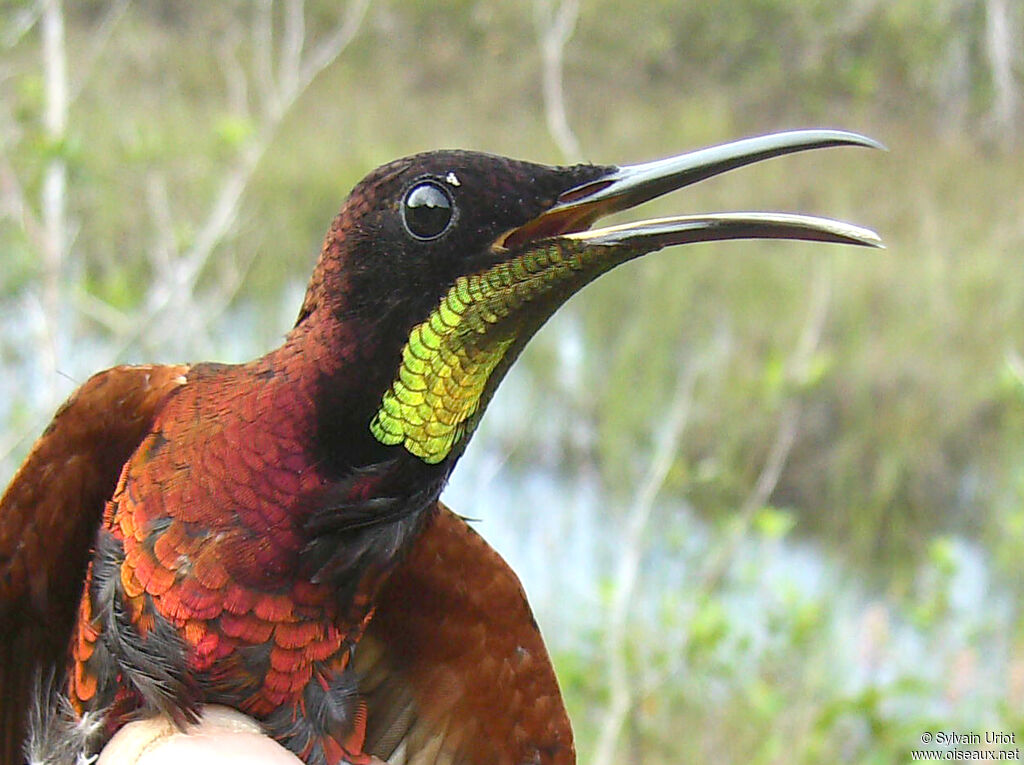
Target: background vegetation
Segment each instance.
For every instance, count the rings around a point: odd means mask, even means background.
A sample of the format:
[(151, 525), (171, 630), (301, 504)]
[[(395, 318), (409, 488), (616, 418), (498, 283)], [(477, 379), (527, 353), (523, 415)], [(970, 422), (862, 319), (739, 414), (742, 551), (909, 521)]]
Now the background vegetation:
[(692, 2), (411, 0), (168, 2), (4, 0), (0, 15), (0, 475), (6, 481), (60, 400), (93, 371), (120, 362), (247, 359), (271, 347), (290, 326), (323, 232), (347, 191), (369, 169), (396, 156), (443, 146), (474, 148), (542, 161), (636, 162), (757, 132), (818, 125), (860, 130), (887, 143), (889, 154), (844, 150), (783, 159), (716, 179), (651, 205), (649, 214), (759, 208), (810, 211), (872, 225), (887, 241), (886, 253), (785, 243), (700, 244), (630, 264), (577, 296), (543, 331), (506, 381), (445, 496), (506, 554), (524, 579), (554, 653), (576, 726), (582, 762), (903, 763), (926, 730), (1024, 732), (1024, 575), (1024, 270), (1024, 145), (1020, 138), (1024, 8), (1011, 0), (853, 0)]

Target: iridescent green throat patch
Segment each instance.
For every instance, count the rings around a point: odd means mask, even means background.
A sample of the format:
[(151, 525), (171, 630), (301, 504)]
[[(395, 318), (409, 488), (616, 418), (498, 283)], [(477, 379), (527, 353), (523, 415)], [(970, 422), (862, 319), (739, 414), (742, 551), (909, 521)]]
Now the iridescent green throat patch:
[[(588, 247), (584, 243), (563, 238), (552, 240), (476, 275), (459, 277), (426, 321), (414, 327), (403, 349), (400, 368), (370, 425), (373, 436), (386, 445), (402, 444), (411, 453), (434, 465), (443, 460), (467, 433), (486, 393), (488, 380), (527, 324), (531, 335), (565, 299), (595, 277), (635, 254), (611, 247)], [(541, 306), (535, 304), (541, 296), (555, 298)]]

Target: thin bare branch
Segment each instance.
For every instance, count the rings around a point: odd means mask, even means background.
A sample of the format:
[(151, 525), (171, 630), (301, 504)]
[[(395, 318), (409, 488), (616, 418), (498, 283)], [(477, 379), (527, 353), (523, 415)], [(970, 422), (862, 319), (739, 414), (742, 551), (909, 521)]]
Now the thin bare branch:
[[(286, 101), (289, 95), (295, 93), (299, 87), (299, 77), (302, 64), (302, 57), (306, 41), (304, 0), (285, 0), (284, 7), (283, 30), (278, 67), (278, 95)], [(279, 102), (279, 106), (286, 105)]]
[(620, 548), (604, 642), (608, 673), (610, 698), (600, 726), (601, 731), (593, 759), (594, 765), (610, 765), (615, 762), (619, 738), (633, 702), (633, 690), (627, 662), (628, 619), (631, 604), (635, 596), (640, 566), (644, 552), (646, 531), (656, 498), (663, 488), (677, 451), (680, 438), (688, 420), (699, 367), (690, 363), (685, 370), (680, 370), (668, 414), (658, 435), (651, 458), (635, 499), (629, 510), (625, 534)]
[[(257, 138), (243, 147), (235, 166), (222, 183), (218, 194), (204, 223), (197, 233), (191, 246), (184, 256), (184, 268), (182, 273), (185, 277), (185, 283), (181, 285), (191, 288), (195, 279), (204, 267), (214, 249), (228, 234), (236, 219), (241, 198), (253, 174), (269, 143), (270, 135)], [(267, 125), (267, 130), (270, 134), (276, 126)]]
[(229, 30), (217, 47), (217, 56), (224, 79), (226, 96), (229, 112), (246, 117), (250, 117), (249, 90), (249, 78), (238, 57), (239, 35), (233, 30)]
[[(203, 268), (216, 245), (226, 236), (236, 218), (241, 198), (259, 162), (273, 138), (285, 114), (318, 74), (338, 57), (357, 32), (370, 0), (352, 0), (343, 20), (335, 29), (294, 72), (290, 71), (284, 76), (284, 62), (291, 61), (292, 51), (282, 55), (282, 66), (278, 68), (283, 83), (278, 89), (278, 106), (280, 112), (267, 119), (260, 125), (256, 136), (241, 149), (234, 168), (225, 179), (208, 216), (184, 258), (187, 265), (184, 271), (187, 286), (191, 286)], [(285, 35), (291, 39), (287, 45), (301, 45), (304, 26), (300, 21), (293, 19), (285, 24), (293, 29)], [(294, 0), (289, 5), (289, 14), (302, 11), (302, 3)]]
[(1011, 11), (1008, 0), (985, 0), (986, 24), (986, 51), (993, 84), (994, 96), (991, 112), (991, 119), (1000, 141), (1009, 147), (1015, 141), (1017, 133), (1017, 114), (1020, 97), (1014, 74), (1015, 61), (1019, 57), (1018, 44), (1015, 33), (1016, 27), (1011, 17)]
[[(755, 484), (740, 508), (730, 535), (717, 551), (702, 576), (700, 590), (709, 593), (717, 587), (732, 560), (756, 513), (766, 505), (778, 484), (797, 435), (802, 406), (799, 396), (794, 393), (783, 403), (772, 444)], [(796, 348), (787, 368), (786, 377), (788, 381), (798, 384), (806, 380), (824, 329), (831, 300), (830, 278), (823, 267), (817, 271), (812, 287), (807, 316)]]
[[(769, 500), (777, 485), (797, 435), (801, 410), (799, 398), (794, 395), (785, 402), (780, 413), (772, 445), (753, 488), (742, 504), (729, 535), (718, 548), (700, 578), (698, 584), (689, 594), (689, 600), (697, 605), (719, 586), (735, 556), (740, 543), (748, 531), (754, 516)], [(826, 271), (822, 269), (817, 272), (812, 286), (807, 315), (795, 349), (786, 369), (787, 379), (796, 384), (807, 380), (827, 319), (831, 298), (831, 285)], [(679, 675), (686, 667), (685, 650), (679, 649), (674, 658), (656, 669), (648, 672), (636, 686), (631, 708), (641, 703), (652, 694), (659, 692), (663, 685)]]
[(180, 256), (174, 229), (174, 215), (171, 209), (166, 179), (162, 173), (155, 171), (147, 175), (146, 194), (148, 206), (156, 235), (154, 243), (146, 252), (152, 270), (159, 278), (166, 277), (170, 272), (173, 264)]
[(351, 0), (346, 11), (343, 21), (319, 44), (315, 47), (302, 66), (301, 75), (298, 83), (300, 90), (304, 90), (318, 74), (340, 56), (343, 51), (354, 38), (362, 24), (371, 0)]
[(1012, 375), (1015, 381), (1024, 389), (1024, 357), (1017, 351), (1013, 349), (1008, 349), (1005, 355), (1005, 363), (1008, 370)]
[[(831, 20), (827, 27), (820, 29), (820, 33), (810, 38), (799, 56), (802, 67), (806, 70), (821, 66), (824, 56), (830, 51), (844, 45), (849, 45), (848, 41), (863, 30), (884, 0), (851, 0), (842, 5), (842, 10)], [(807, 13), (814, 13), (812, 6), (807, 6)]]
[(579, 141), (570, 125), (567, 113), (564, 90), (564, 56), (565, 48), (575, 29), (579, 13), (579, 0), (560, 0), (555, 8), (552, 0), (534, 0), (534, 19), (542, 60), (542, 82), (547, 126), (565, 161), (578, 162), (582, 157)]
[(85, 290), (79, 287), (74, 290), (73, 294), (74, 304), (76, 311), (105, 327), (114, 335), (119, 335), (128, 331), (133, 323), (132, 317)]
[[(294, 50), (282, 54), (282, 61), (278, 69), (279, 83), (277, 87), (265, 86), (264, 95), (272, 106), (265, 110), (253, 136), (242, 145), (231, 168), (227, 171), (205, 219), (199, 227), (191, 244), (178, 259), (173, 270), (173, 279), (152, 286), (146, 304), (146, 310), (128, 336), (122, 338), (119, 353), (148, 334), (147, 340), (160, 339), (151, 336), (171, 329), (160, 329), (159, 319), (172, 304), (179, 308), (182, 301), (191, 301), (197, 281), (215, 250), (229, 235), (235, 225), (243, 196), (259, 164), (285, 116), (317, 76), (341, 55), (360, 27), (370, 0), (351, 0), (343, 18), (321, 43), (302, 61), (296, 64)], [(300, 58), (304, 37), (304, 22), (286, 18), (286, 26), (292, 25), (284, 36), (290, 40), (282, 45), (287, 48), (298, 45)], [(259, 6), (255, 27), (263, 37), (273, 34), (264, 26), (272, 21), (272, 7), (268, 2)], [(292, 0), (287, 8), (288, 14), (301, 12), (302, 3)], [(266, 65), (257, 59), (257, 68)]]
[(277, 113), (279, 108), (276, 101), (276, 95), (278, 91), (273, 64), (274, 39), (273, 30), (273, 0), (260, 0), (256, 5), (253, 17), (252, 29), (254, 65), (254, 84), (258, 86), (261, 99), (259, 106), (264, 117)]
[(74, 104), (89, 80), (113, 33), (129, 6), (131, 0), (113, 0), (107, 8), (99, 24), (91, 34), (88, 51), (82, 59), (76, 62), (75, 70), (77, 79), (70, 85), (69, 104)]
[(16, 219), (35, 249), (46, 256), (46, 251), (51, 245), (47, 237), (45, 229), (34, 213), (32, 208), (28, 203), (17, 176), (6, 154), (0, 153), (0, 197), (10, 217)]
[[(66, 197), (67, 175), (66, 163), (61, 150), (53, 152), (44, 172), (41, 196), (42, 223), (49, 246), (44, 249), (43, 272), (43, 334), (46, 341), (42, 344), (47, 371), (55, 373), (60, 352), (59, 328), (62, 305), (62, 275), (67, 245)], [(43, 128), (52, 148), (58, 148), (66, 140), (69, 100), (63, 12), (60, 0), (46, 0), (43, 8), (42, 25), (45, 102), (43, 118)], [(48, 373), (45, 378), (56, 386), (56, 377)], [(56, 398), (56, 387), (52, 387), (51, 398)]]
[(36, 415), (28, 426), (15, 431), (9, 432), (0, 439), (0, 464), (6, 463), (16, 450), (20, 449), (36, 434), (42, 429), (46, 420), (42, 415)]
[(226, 276), (218, 280), (217, 288), (211, 300), (208, 301), (203, 317), (202, 324), (207, 327), (211, 326), (214, 320), (221, 316), (237, 296), (245, 282), (245, 278), (257, 259), (257, 251), (254, 249), (246, 252), (243, 256), (232, 261), (231, 267), (226, 270)]
[(7, 49), (15, 47), (33, 28), (41, 16), (43, 3), (37, 2), (16, 11), (9, 18), (9, 23), (0, 41), (0, 46)]

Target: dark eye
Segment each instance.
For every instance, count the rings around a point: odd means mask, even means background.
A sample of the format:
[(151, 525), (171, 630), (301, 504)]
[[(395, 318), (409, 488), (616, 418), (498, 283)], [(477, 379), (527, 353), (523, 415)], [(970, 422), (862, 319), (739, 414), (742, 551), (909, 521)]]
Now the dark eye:
[(423, 182), (413, 187), (406, 195), (402, 205), (402, 218), (407, 231), (417, 239), (426, 240), (437, 238), (446, 231), (453, 217), (453, 202), (447, 190), (433, 182)]

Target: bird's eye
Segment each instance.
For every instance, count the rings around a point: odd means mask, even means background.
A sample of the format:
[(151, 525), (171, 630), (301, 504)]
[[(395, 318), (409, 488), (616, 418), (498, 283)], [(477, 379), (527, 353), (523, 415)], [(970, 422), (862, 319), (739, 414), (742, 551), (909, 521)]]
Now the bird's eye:
[(406, 195), (402, 205), (402, 217), (406, 230), (414, 237), (421, 240), (435, 239), (446, 231), (453, 218), (454, 211), (453, 202), (447, 190), (434, 182), (424, 182), (414, 186)]

